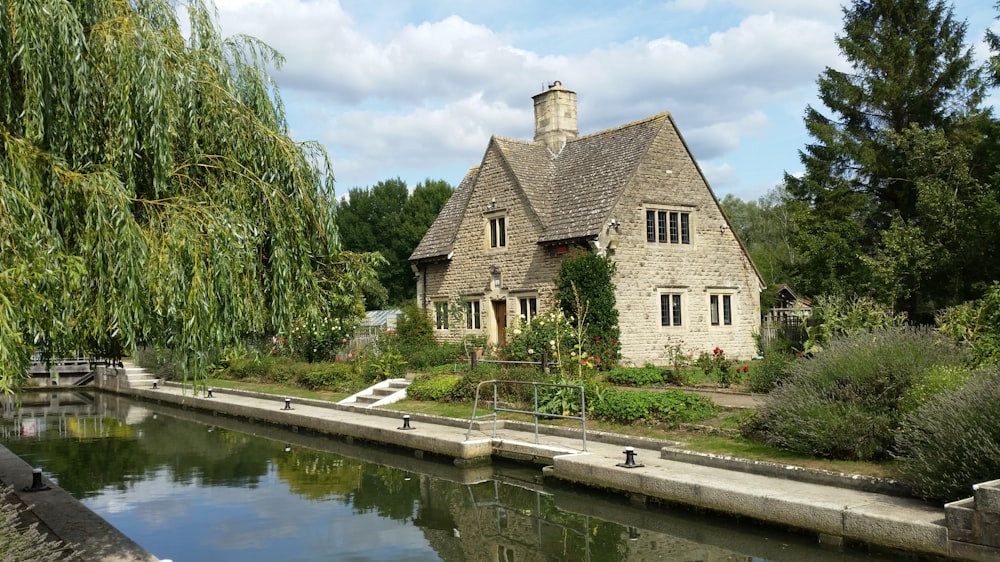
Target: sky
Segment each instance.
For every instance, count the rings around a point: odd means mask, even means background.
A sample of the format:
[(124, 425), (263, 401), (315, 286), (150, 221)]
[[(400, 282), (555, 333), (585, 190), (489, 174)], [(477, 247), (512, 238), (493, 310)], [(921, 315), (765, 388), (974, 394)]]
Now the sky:
[[(533, 96), (557, 80), (577, 94), (579, 134), (589, 134), (669, 111), (719, 199), (730, 193), (744, 200), (756, 200), (780, 182), (785, 172), (800, 173), (799, 152), (809, 141), (802, 121), (806, 106), (826, 110), (817, 97), (816, 79), (826, 67), (847, 70), (834, 39), (842, 30), (841, 2), (834, 0), (504, 0), (496, 3), (471, 0), (215, 0), (223, 35), (249, 34), (264, 41), (285, 56), (284, 66), (273, 71), (286, 109), (291, 135), (296, 141), (319, 141), (330, 154), (338, 195), (398, 177), (412, 187), (421, 181), (443, 179), (455, 187), (470, 168), (480, 163), (491, 135), (530, 140), (533, 136)], [(954, 0), (955, 15), (968, 23), (966, 40), (982, 62), (988, 54), (982, 37), (988, 27), (1000, 32), (993, 0)], [(1000, 104), (995, 90), (988, 105)]]

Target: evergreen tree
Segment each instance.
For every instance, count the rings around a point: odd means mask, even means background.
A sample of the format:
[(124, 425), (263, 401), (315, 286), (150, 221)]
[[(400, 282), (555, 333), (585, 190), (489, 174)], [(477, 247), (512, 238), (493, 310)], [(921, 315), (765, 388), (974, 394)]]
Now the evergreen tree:
[[(951, 9), (942, 0), (855, 0), (844, 11), (844, 31), (836, 40), (851, 69), (848, 73), (827, 67), (818, 80), (820, 98), (830, 111), (829, 116), (809, 106), (804, 120), (815, 141), (799, 154), (806, 171), (801, 178), (786, 174), (787, 190), (793, 198), (808, 205), (798, 217), (796, 245), (802, 257), (797, 272), (799, 289), (808, 294), (874, 292), (877, 298), (910, 313), (927, 311), (951, 298), (944, 287), (916, 286), (913, 279), (897, 281), (906, 286), (883, 292), (882, 280), (872, 277), (879, 270), (879, 260), (862, 259), (893, 251), (914, 251), (904, 261), (924, 264), (927, 249), (903, 242), (928, 235), (925, 229), (935, 221), (921, 202), (921, 187), (915, 176), (913, 145), (903, 139), (911, 129), (943, 132), (950, 143), (975, 143), (981, 137), (975, 132), (961, 133), (982, 123), (980, 106), (984, 93), (980, 70), (974, 65), (971, 49), (964, 44), (966, 25), (955, 20)], [(893, 236), (885, 240), (884, 233), (892, 228)]]
[(411, 194), (402, 178), (381, 181), (370, 189), (355, 188), (350, 191), (347, 199), (339, 209), (338, 218), (344, 249), (361, 252), (379, 252), (387, 262), (379, 271), (380, 288), (368, 293), (368, 304), (376, 309), (391, 305), (397, 306), (416, 296), (416, 284), (408, 259), (452, 193), (452, 187), (445, 182), (428, 180), (416, 186)]
[(324, 314), (356, 314), (362, 290), (374, 282), (375, 256), (341, 252), (335, 222), (332, 177), (324, 150), (314, 143), (298, 144), (289, 138), (282, 104), (266, 66), (281, 64), (280, 55), (252, 37), (222, 38), (213, 20), (211, 9), (199, 0), (188, 3), (187, 36), (181, 32), (174, 1), (154, 0), (68, 2), (64, 0), (7, 0), (0, 11), (0, 278), (0, 390), (11, 391), (23, 380), (32, 352), (57, 356), (78, 351), (116, 355), (145, 343), (170, 349), (182, 371), (202, 376), (213, 353), (248, 335), (288, 330), (296, 317)]

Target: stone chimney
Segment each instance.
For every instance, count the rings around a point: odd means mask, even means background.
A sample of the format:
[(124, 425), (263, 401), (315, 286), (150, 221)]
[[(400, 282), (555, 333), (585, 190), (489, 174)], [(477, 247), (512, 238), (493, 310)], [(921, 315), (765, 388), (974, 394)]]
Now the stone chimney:
[(535, 129), (534, 141), (544, 143), (552, 153), (558, 154), (567, 141), (578, 136), (576, 93), (562, 87), (561, 82), (556, 81), (545, 91), (533, 96), (534, 103)]

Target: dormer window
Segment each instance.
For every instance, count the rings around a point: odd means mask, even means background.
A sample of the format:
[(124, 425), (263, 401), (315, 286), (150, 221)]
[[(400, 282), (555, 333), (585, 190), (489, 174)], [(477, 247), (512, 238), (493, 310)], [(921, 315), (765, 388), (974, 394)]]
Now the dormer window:
[(668, 210), (646, 209), (646, 220), (647, 242), (678, 244), (691, 244), (690, 213), (676, 210)]
[(489, 248), (502, 248), (506, 246), (506, 231), (505, 216), (496, 216), (488, 218), (488, 232)]

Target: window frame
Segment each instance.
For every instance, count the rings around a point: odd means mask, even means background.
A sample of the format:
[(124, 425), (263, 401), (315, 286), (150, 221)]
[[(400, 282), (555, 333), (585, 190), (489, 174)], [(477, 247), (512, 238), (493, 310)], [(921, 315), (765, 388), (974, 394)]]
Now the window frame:
[(487, 246), (491, 249), (502, 249), (507, 247), (506, 232), (506, 214), (499, 214), (497, 215), (491, 215), (486, 217), (486, 238)]
[(733, 324), (733, 318), (732, 293), (724, 292), (714, 292), (709, 294), (709, 324), (713, 327), (720, 327), (718, 328), (731, 327)]
[(434, 320), (435, 324), (435, 330), (449, 330), (449, 321), (448, 317), (449, 313), (448, 301), (434, 301), (435, 311), (435, 316)]
[(518, 297), (518, 316), (525, 325), (538, 316), (537, 296), (526, 296), (524, 297)]
[(660, 324), (661, 328), (671, 328), (684, 327), (683, 320), (685, 316), (683, 302), (683, 291), (671, 290), (663, 290), (658, 293), (659, 299), (659, 308)]
[(471, 330), (482, 330), (481, 309), (481, 304), (479, 300), (466, 301), (466, 329)]
[(657, 243), (686, 246), (691, 244), (692, 236), (691, 219), (692, 211), (675, 208), (647, 207), (646, 212), (646, 243)]

